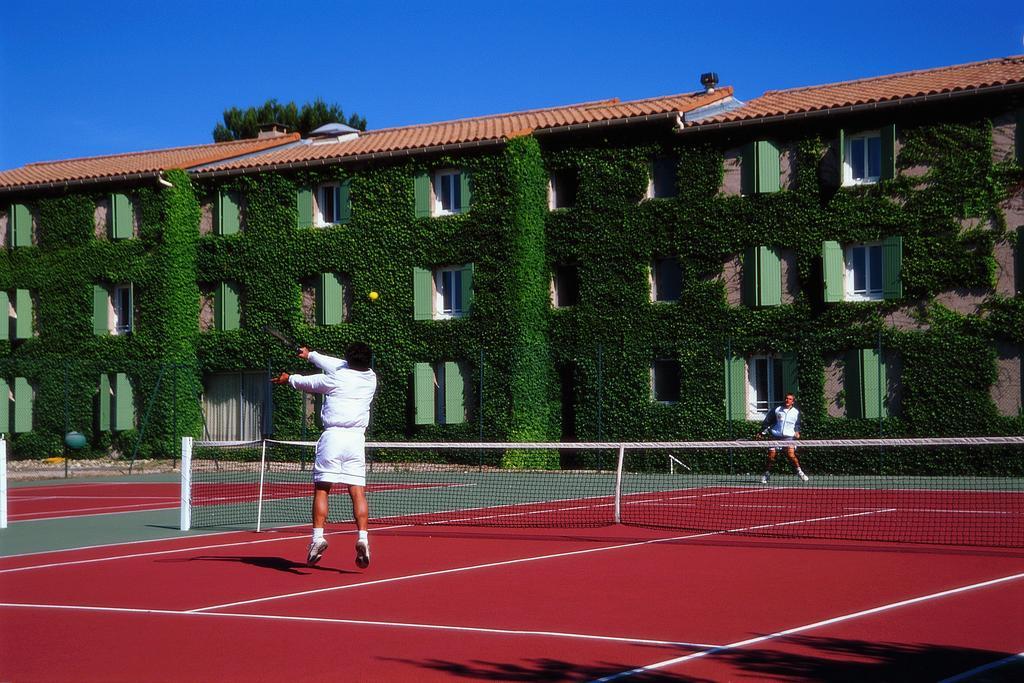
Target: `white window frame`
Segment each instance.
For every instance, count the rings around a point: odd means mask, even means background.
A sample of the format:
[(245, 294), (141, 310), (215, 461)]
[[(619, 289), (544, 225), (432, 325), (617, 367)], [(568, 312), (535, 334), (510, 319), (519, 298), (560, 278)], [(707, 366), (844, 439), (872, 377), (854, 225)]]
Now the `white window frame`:
[[(782, 382), (782, 359), (775, 355), (769, 354), (753, 355), (747, 359), (747, 411), (748, 419), (764, 419), (768, 412), (783, 403), (784, 397)], [(759, 386), (759, 364), (766, 364), (765, 386)], [(778, 396), (777, 400), (773, 400), (772, 396)]]
[[(884, 299), (884, 285), (883, 280), (884, 266), (882, 261), (884, 257), (882, 242), (875, 242), (852, 244), (844, 248), (844, 256), (845, 269), (844, 278), (844, 292), (845, 300), (852, 301), (875, 301)], [(854, 260), (854, 252), (859, 249), (865, 250), (864, 267), (864, 278), (867, 288), (863, 290), (855, 290), (855, 282), (856, 276)], [(875, 273), (871, 267), (870, 249), (878, 249), (878, 258), (877, 289), (872, 289), (870, 285), (872, 277)]]
[[(675, 363), (679, 368), (681, 377), (681, 364), (678, 359), (670, 358), (656, 358), (651, 362), (650, 379), (650, 395), (653, 402), (665, 405), (675, 405), (679, 400), (661, 400), (656, 397), (655, 380), (656, 370), (658, 363)], [(681, 387), (680, 389), (680, 399), (681, 397)]]
[(326, 216), (325, 211), (326, 200), (329, 193), (332, 198), (332, 202), (339, 198), (337, 192), (340, 188), (340, 183), (335, 182), (321, 184), (317, 187), (316, 196), (316, 210), (315, 221), (316, 227), (326, 227), (340, 224), (341, 208), (335, 201), (334, 212), (334, 216), (330, 217)]
[[(462, 213), (461, 198), (462, 169), (441, 169), (434, 172), (431, 185), (432, 193), (432, 203), (433, 211), (432, 215), (436, 216), (453, 215)], [(442, 188), (443, 182), (447, 176), (452, 179), (448, 189), (447, 198), (444, 197), (444, 192)], [(445, 198), (449, 203), (449, 208), (444, 207)]]
[[(845, 138), (843, 154), (843, 186), (853, 186), (875, 184), (880, 181), (881, 157), (881, 134), (879, 130), (862, 132)], [(864, 141), (863, 159), (865, 174), (870, 173), (870, 148), (871, 140), (877, 140), (879, 160), (879, 175), (866, 175), (861, 178), (854, 178), (852, 162), (853, 156), (853, 146), (855, 141)]]
[[(462, 276), (463, 266), (440, 268), (433, 272), (434, 296), (434, 319), (449, 319), (460, 318), (465, 315), (464, 303), (462, 299)], [(447, 286), (451, 287), (450, 299), (452, 305), (450, 309), (445, 308), (446, 275), (449, 282)]]
[[(111, 335), (124, 335), (132, 333), (134, 324), (132, 306), (132, 284), (111, 286), (108, 301), (108, 330)], [(127, 306), (127, 311), (121, 311), (122, 305)], [(121, 319), (126, 312), (127, 322)]]

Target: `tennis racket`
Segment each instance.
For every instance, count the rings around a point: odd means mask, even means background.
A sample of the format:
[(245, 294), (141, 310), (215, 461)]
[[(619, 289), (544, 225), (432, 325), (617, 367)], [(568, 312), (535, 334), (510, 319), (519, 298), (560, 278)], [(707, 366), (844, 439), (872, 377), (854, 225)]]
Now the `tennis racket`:
[(264, 325), (262, 330), (275, 338), (283, 345), (287, 348), (296, 352), (297, 353), (301, 350), (302, 346), (298, 344), (293, 340), (275, 328), (268, 325)]

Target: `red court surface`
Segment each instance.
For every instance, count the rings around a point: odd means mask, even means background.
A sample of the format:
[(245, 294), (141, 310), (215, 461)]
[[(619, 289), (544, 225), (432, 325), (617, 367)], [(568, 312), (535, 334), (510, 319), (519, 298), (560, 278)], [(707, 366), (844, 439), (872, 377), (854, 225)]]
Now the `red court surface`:
[(180, 501), (180, 485), (173, 483), (147, 483), (139, 482), (109, 483), (105, 482), (49, 485), (12, 488), (8, 491), (9, 504), (9, 518), (11, 522), (63, 517), (176, 508)]
[(0, 681), (218, 681), (304, 680), (403, 681), (462, 680), (571, 681), (606, 680), (941, 680), (985, 667), (980, 680), (1020, 680), (1024, 647), (1024, 550), (745, 538), (718, 534), (688, 534), (615, 526), (585, 530), (430, 527), (372, 528), (372, 567), (355, 569), (352, 531), (339, 525), (330, 530), (331, 545), (318, 568), (304, 567), (306, 531), (242, 532), (2, 558), (0, 562)]

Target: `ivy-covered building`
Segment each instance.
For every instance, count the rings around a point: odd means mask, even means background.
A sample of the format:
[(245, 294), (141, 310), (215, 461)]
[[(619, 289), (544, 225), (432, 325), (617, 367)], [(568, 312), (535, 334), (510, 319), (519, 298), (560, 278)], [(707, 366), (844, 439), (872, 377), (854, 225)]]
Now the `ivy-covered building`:
[(370, 432), (376, 440), (677, 440), (749, 435), (760, 416), (795, 390), (808, 436), (1024, 434), (1022, 411), (1024, 164), (1024, 56), (769, 93), (744, 103), (709, 73), (696, 92), (629, 102), (611, 100), (432, 124), (362, 132), (332, 125), (305, 139), (270, 129), (257, 140), (36, 164), (0, 173), (0, 309), (9, 313), (0, 330), (0, 425), (19, 456), (52, 454), (69, 428), (87, 433), (90, 451), (171, 455), (181, 434), (217, 439), (250, 439), (271, 426), (279, 438), (314, 438), (316, 404), (285, 388), (268, 388), (268, 370), (302, 371), (302, 364), (263, 330), (269, 324), (308, 346), (338, 354), (354, 339), (370, 342), (380, 383)]

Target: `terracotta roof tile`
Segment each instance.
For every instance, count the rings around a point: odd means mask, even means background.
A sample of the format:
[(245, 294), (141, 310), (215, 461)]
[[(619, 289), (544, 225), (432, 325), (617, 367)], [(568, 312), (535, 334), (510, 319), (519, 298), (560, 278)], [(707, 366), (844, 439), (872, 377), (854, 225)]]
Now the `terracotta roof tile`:
[(12, 189), (78, 181), (112, 179), (123, 176), (147, 175), (175, 168), (186, 168), (261, 151), (299, 140), (300, 136), (296, 133), (283, 136), (259, 139), (251, 139), (220, 143), (55, 161), (31, 163), (19, 168), (0, 172), (0, 189)]
[(978, 62), (815, 86), (770, 91), (738, 108), (717, 116), (693, 122), (694, 126), (810, 112), (850, 106), (883, 102), (928, 95), (965, 91), (995, 86), (1024, 83), (1024, 56), (1012, 56)]

